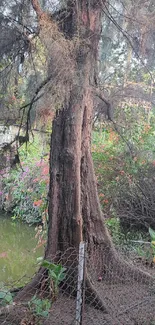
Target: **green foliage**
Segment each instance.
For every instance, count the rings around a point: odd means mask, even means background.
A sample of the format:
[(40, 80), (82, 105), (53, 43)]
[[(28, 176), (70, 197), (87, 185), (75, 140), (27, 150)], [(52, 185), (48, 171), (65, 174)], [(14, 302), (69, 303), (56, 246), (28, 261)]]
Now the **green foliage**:
[[(136, 252), (138, 256), (142, 256), (146, 255), (144, 251), (143, 247), (139, 246), (137, 247), (136, 241), (140, 241), (144, 242), (148, 240), (148, 239), (147, 235), (142, 232), (134, 231), (128, 231), (126, 234), (123, 230), (121, 226), (119, 218), (113, 217), (105, 220), (106, 225), (113, 239), (114, 244), (119, 247), (120, 247), (125, 251), (127, 250), (136, 251)], [(149, 257), (150, 255), (150, 246), (149, 248)]]
[(149, 228), (149, 233), (152, 241), (155, 241), (155, 232), (150, 226)]
[(1, 288), (0, 295), (0, 306), (5, 306), (7, 304), (12, 304), (13, 302), (13, 298), (12, 294), (8, 291), (4, 289), (2, 290)]
[(42, 266), (46, 268), (48, 271), (50, 276), (57, 286), (61, 283), (60, 282), (64, 280), (66, 275), (65, 274), (66, 268), (65, 268), (61, 265), (59, 264), (57, 265), (50, 262), (46, 260), (45, 259), (42, 263)]
[(50, 308), (51, 308), (51, 302), (47, 299), (40, 299), (35, 296), (37, 295), (34, 295), (30, 301), (28, 303), (29, 308), (32, 313), (37, 316), (40, 316), (45, 318), (48, 317)]
[[(99, 196), (101, 205), (106, 218), (106, 224), (109, 230), (115, 244), (126, 252), (130, 251), (135, 255), (151, 265), (155, 260), (155, 233), (150, 227), (149, 232), (152, 239), (150, 245), (144, 243), (149, 241), (149, 237), (147, 231), (147, 226), (143, 227), (142, 219), (150, 217), (150, 219), (146, 219), (146, 225), (155, 220), (151, 215), (154, 189), (153, 185), (155, 174), (155, 152), (153, 143), (155, 143), (155, 135), (154, 116), (148, 124), (145, 120), (141, 120), (140, 125), (135, 124), (130, 131), (131, 123), (128, 130), (124, 129), (123, 135), (132, 147), (132, 155), (127, 145), (111, 126), (105, 123), (102, 126), (102, 132), (97, 130), (93, 132), (92, 145), (92, 152), (95, 168)], [(132, 227), (136, 219), (137, 224), (136, 229)], [(122, 223), (121, 217), (123, 217), (124, 223)], [(134, 219), (130, 220), (131, 215)]]
[(145, 245), (142, 245), (138, 246), (136, 248), (136, 245), (134, 249), (135, 251), (137, 256), (141, 257), (142, 261), (150, 263), (150, 265), (151, 265), (153, 257), (151, 247), (145, 247)]
[(151, 248), (153, 256), (153, 261), (155, 264), (155, 232), (150, 226), (149, 228), (149, 232), (151, 239)]
[[(129, 142), (124, 131), (124, 137), (128, 142), (129, 148), (126, 143), (111, 127), (111, 126), (105, 123), (102, 127), (102, 132), (96, 131), (93, 133), (92, 146), (92, 152), (95, 168), (98, 189), (100, 201), (104, 212), (111, 218), (114, 217), (120, 217), (122, 208), (125, 202), (129, 207), (133, 202), (132, 193), (137, 193), (141, 198), (140, 188), (138, 191), (139, 182), (144, 183), (143, 180), (145, 180), (145, 191), (146, 189), (146, 185), (150, 186), (150, 181), (154, 173), (155, 176), (155, 153), (152, 145), (155, 141), (155, 134), (154, 119), (152, 119), (150, 124), (143, 122), (132, 135)], [(151, 197), (151, 194), (145, 193), (145, 197)], [(128, 213), (124, 211), (124, 215), (127, 220)], [(129, 147), (132, 148), (132, 156), (130, 151)]]
[(118, 245), (122, 245), (120, 244), (124, 243), (125, 239), (125, 235), (122, 233), (120, 225), (120, 222), (118, 218), (113, 218), (115, 217), (111, 218), (110, 218), (105, 221), (106, 224), (112, 237), (115, 244)]
[(64, 280), (66, 276), (65, 271), (66, 273), (66, 268), (64, 267), (60, 264), (54, 264), (46, 260), (45, 259), (42, 263), (42, 266), (46, 268), (48, 270), (48, 274), (50, 279), (50, 286), (51, 284), (51, 279), (52, 281), (52, 289), (54, 298), (56, 298), (58, 294), (59, 286), (60, 283)]
[(20, 153), (21, 166), (17, 168), (12, 170), (3, 180), (4, 209), (7, 211), (11, 210), (13, 220), (20, 219), (30, 224), (33, 224), (41, 222), (45, 223), (47, 218), (47, 193), (48, 191), (49, 177), (48, 156), (41, 158), (42, 153), (42, 149), (39, 143), (39, 137), (34, 142), (27, 145), (27, 152), (24, 144), (21, 148)]

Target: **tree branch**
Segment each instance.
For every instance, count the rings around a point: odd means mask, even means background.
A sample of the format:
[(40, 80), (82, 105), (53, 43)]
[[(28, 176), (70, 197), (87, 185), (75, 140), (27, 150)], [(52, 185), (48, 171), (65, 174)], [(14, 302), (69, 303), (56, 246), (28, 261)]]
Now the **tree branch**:
[(44, 14), (44, 12), (41, 8), (38, 0), (31, 0), (32, 6), (37, 15), (38, 19), (42, 19), (41, 18)]
[(94, 95), (95, 95), (105, 103), (107, 107), (107, 114), (108, 120), (112, 121), (111, 113), (112, 107), (111, 103), (107, 100), (109, 99), (106, 99), (102, 92), (99, 88), (94, 88)]
[(99, 98), (106, 104), (107, 108), (107, 114), (109, 121), (111, 121), (113, 124), (113, 126), (115, 130), (122, 139), (126, 144), (129, 149), (131, 156), (132, 157), (134, 157), (134, 153), (130, 144), (129, 143), (122, 134), (119, 130), (117, 125), (115, 121), (113, 119), (111, 115), (112, 106), (110, 102), (110, 101), (107, 100), (100, 89), (98, 88), (94, 88), (94, 94)]

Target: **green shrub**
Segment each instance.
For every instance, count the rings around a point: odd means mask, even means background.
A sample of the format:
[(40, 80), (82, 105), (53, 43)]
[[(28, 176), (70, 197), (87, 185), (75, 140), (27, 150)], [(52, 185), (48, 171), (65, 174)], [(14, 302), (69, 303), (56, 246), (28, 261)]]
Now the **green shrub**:
[(28, 305), (30, 310), (34, 315), (46, 318), (48, 317), (50, 308), (51, 308), (51, 302), (47, 299), (40, 299), (35, 296), (37, 295), (34, 295), (30, 301), (29, 300)]
[(20, 219), (30, 224), (40, 223), (41, 222), (45, 223), (47, 216), (47, 197), (49, 181), (49, 175), (48, 156), (41, 158), (40, 146), (37, 152), (36, 146), (31, 144), (26, 151), (22, 148), (20, 152), (21, 165), (15, 169), (11, 170), (9, 174), (5, 175), (6, 176), (3, 180), (3, 208), (7, 211), (11, 211), (13, 220)]
[(42, 266), (46, 268), (48, 270), (49, 282), (49, 287), (52, 294), (53, 299), (55, 300), (57, 297), (59, 290), (59, 284), (64, 280), (66, 276), (65, 271), (66, 273), (66, 268), (64, 267), (60, 264), (55, 264), (50, 262), (46, 260), (45, 259), (42, 263)]
[(13, 302), (13, 297), (11, 293), (10, 292), (10, 291), (3, 289), (1, 289), (0, 292), (0, 306), (5, 306), (7, 304), (12, 304)]
[(155, 132), (154, 125), (150, 126), (146, 122), (138, 128), (130, 142), (133, 146), (132, 155), (127, 145), (119, 135), (109, 126), (105, 124), (104, 128), (102, 133), (98, 132), (94, 132), (92, 142), (92, 152), (95, 168), (98, 190), (100, 201), (103, 211), (110, 219), (113, 218), (120, 219), (122, 228), (127, 232), (131, 231), (133, 229), (148, 231), (149, 226), (155, 227), (154, 209), (155, 195), (154, 197), (155, 161), (155, 151), (152, 146), (155, 141)]

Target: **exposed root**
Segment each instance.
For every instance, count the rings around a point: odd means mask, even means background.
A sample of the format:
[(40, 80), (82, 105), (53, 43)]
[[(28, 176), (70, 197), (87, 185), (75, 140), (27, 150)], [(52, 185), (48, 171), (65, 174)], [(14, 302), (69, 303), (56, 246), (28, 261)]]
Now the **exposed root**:
[[(92, 280), (97, 279), (94, 273), (95, 269), (97, 273), (102, 271), (101, 275), (102, 279), (106, 284), (111, 283), (115, 284), (122, 283), (131, 284), (136, 283), (140, 283), (148, 286), (153, 284), (154, 280), (153, 276), (146, 271), (139, 268), (129, 262), (125, 260), (119, 255), (115, 249), (109, 250), (107, 248), (106, 252), (101, 249), (98, 253), (94, 250), (91, 257), (90, 254), (86, 265), (85, 282), (85, 301), (92, 306), (104, 312), (104, 313), (108, 313), (105, 302), (100, 296)], [(15, 298), (15, 303), (21, 302), (31, 298), (34, 294), (39, 293), (37, 294), (48, 292), (45, 290), (49, 290), (47, 272), (43, 267), (41, 267), (30, 283), (25, 286), (17, 295)], [(77, 282), (77, 266), (73, 264), (67, 266), (68, 271), (65, 279), (60, 285), (60, 289), (64, 294), (69, 295), (75, 298), (76, 294)], [(100, 264), (100, 271), (96, 261), (102, 262)], [(63, 260), (63, 266), (65, 263)], [(51, 298), (51, 292), (49, 292)], [(91, 272), (93, 269), (93, 273)]]
[[(14, 300), (15, 302), (13, 308), (17, 305), (22, 301), (24, 301), (28, 299), (37, 292), (41, 291), (42, 285), (42, 284), (45, 280), (46, 273), (45, 272), (44, 268), (40, 268), (38, 272), (34, 277), (31, 282), (24, 287), (17, 295)], [(86, 287), (85, 294), (85, 301), (96, 308), (102, 310), (103, 312), (107, 313), (106, 306), (105, 308), (104, 302), (99, 296), (89, 276), (87, 275), (86, 274), (85, 287)], [(71, 284), (70, 281), (65, 281), (64, 285), (61, 285), (63, 292), (65, 287), (65, 293), (71, 295), (75, 297), (76, 295), (76, 289), (73, 290), (73, 278), (72, 279)], [(75, 281), (74, 283), (76, 283), (76, 279), (75, 277)]]
[[(137, 266), (133, 264), (131, 260), (126, 260), (124, 256), (121, 256), (116, 250), (112, 244), (111, 247), (105, 246), (103, 247), (94, 247), (90, 254), (88, 256), (87, 265), (89, 272), (93, 279), (101, 276), (102, 280), (108, 283), (132, 283), (137, 282), (145, 285), (149, 285), (153, 283), (154, 278), (148, 271)], [(93, 269), (93, 274), (92, 272)]]
[(42, 266), (37, 273), (29, 283), (18, 293), (14, 300), (15, 302), (22, 301), (23, 301), (29, 297), (33, 296), (41, 287), (41, 285), (43, 281), (45, 278), (46, 271), (45, 270)]
[(141, 283), (145, 285), (149, 285), (149, 284), (153, 283), (154, 279), (152, 275), (148, 272), (123, 259), (123, 256), (121, 259), (121, 257), (118, 253), (110, 256), (110, 259), (106, 266), (106, 264), (105, 263), (104, 270), (105, 268), (105, 273), (107, 273), (109, 278), (113, 277), (112, 278), (114, 283), (119, 283), (117, 282), (125, 283), (129, 283), (133, 282)]
[(107, 309), (106, 309), (104, 301), (100, 298), (92, 282), (91, 283), (91, 279), (88, 276), (88, 274), (85, 281), (86, 288), (85, 295), (85, 301), (92, 306), (96, 307), (95, 308), (100, 310), (104, 312), (104, 313), (108, 313)]

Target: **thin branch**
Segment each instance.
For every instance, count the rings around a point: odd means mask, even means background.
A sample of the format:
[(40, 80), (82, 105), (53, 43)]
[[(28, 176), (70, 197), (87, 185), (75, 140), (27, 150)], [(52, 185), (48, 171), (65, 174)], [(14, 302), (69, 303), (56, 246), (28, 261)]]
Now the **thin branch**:
[(24, 24), (19, 21), (18, 21), (14, 18), (8, 15), (6, 16), (7, 15), (3, 15), (4, 18), (6, 18), (11, 22), (16, 23), (16, 24), (21, 26), (26, 30), (28, 30), (26, 31), (30, 34), (37, 34), (33, 31), (28, 27)]
[(37, 16), (40, 20), (41, 18), (44, 14), (44, 12), (41, 8), (38, 0), (31, 0), (32, 6), (37, 15)]
[[(129, 20), (130, 21), (132, 21), (138, 23), (140, 25), (145, 26), (147, 25), (143, 23), (135, 18), (134, 18), (130, 16), (124, 15), (126, 14), (120, 13), (108, 0), (108, 5), (113, 9), (117, 12), (115, 13), (117, 13), (121, 16)], [(153, 29), (148, 29), (148, 31), (152, 31), (151, 30), (153, 31)]]
[(115, 121), (112, 119), (111, 114), (112, 107), (111, 103), (107, 100), (100, 89), (94, 89), (94, 95), (95, 95), (99, 98), (106, 104), (107, 108), (107, 114), (108, 118), (113, 124), (113, 126), (115, 130), (122, 139), (126, 144), (128, 147), (132, 157), (134, 156), (133, 150), (132, 149), (129, 143), (121, 133), (119, 130), (117, 125)]
[[(42, 130), (37, 128), (33, 128), (32, 131), (41, 133), (46, 134), (51, 134), (51, 132), (49, 131)], [(20, 126), (21, 125), (15, 124), (14, 125), (14, 126), (19, 128)], [(23, 129), (25, 129), (25, 127), (23, 126), (20, 127)]]
[(136, 55), (140, 62), (149, 74), (151, 78), (152, 81), (154, 81), (154, 79), (151, 72), (150, 71), (146, 66), (142, 59), (139, 55), (132, 43), (129, 37), (133, 37), (127, 33), (127, 32), (122, 29), (122, 28), (113, 17), (107, 7), (105, 3), (102, 3), (102, 0), (101, 1), (102, 10), (107, 17), (116, 27), (122, 34), (127, 40), (132, 49)]
[(47, 84), (51, 79), (51, 75), (45, 79), (40, 85), (37, 89), (34, 96), (33, 97), (30, 103), (24, 106), (24, 109), (29, 106), (28, 112), (27, 113), (26, 130), (26, 137), (28, 140), (29, 136), (29, 130), (31, 130), (32, 135), (34, 138), (33, 132), (31, 128), (30, 114), (34, 103), (39, 99), (45, 94), (40, 94), (42, 95), (38, 96), (39, 93), (46, 84), (47, 86)]
[(28, 107), (32, 104), (33, 104), (39, 100), (43, 95), (44, 94), (39, 95), (38, 97), (34, 96), (32, 100), (28, 103), (24, 105), (19, 108), (21, 110), (23, 110)]
[(37, 101), (44, 95), (42, 94), (41, 94), (38, 96), (39, 93), (46, 84), (47, 86), (47, 84), (51, 79), (51, 75), (48, 77), (40, 84), (35, 92), (35, 94), (30, 102), (20, 107), (20, 110), (24, 109), (30, 106), (31, 106), (32, 109), (32, 105)]

